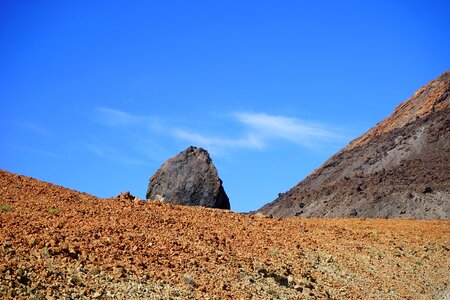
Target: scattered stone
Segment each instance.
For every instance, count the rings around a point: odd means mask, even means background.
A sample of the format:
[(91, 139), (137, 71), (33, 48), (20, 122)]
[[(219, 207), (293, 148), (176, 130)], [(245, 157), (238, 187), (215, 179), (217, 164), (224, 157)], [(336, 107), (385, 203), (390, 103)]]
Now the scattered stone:
[(263, 278), (264, 276), (264, 278), (269, 276), (269, 271), (268, 273), (267, 269), (263, 268), (261, 268), (257, 270), (257, 273), (261, 275)]
[(102, 297), (103, 293), (100, 291), (96, 291), (92, 296), (92, 298), (96, 299)]
[(118, 195), (116, 197), (117, 200), (132, 201), (133, 201), (137, 198), (136, 197), (132, 195), (128, 190), (127, 192), (123, 193), (121, 193)]
[(356, 209), (351, 209), (350, 213), (349, 214), (350, 216), (355, 217), (359, 214), (358, 213)]
[(190, 286), (195, 287), (196, 287), (197, 284), (196, 283), (194, 278), (187, 274), (184, 274), (183, 277), (184, 281), (190, 285)]
[(230, 209), (230, 205), (229, 200), (222, 185), (222, 181), (219, 177), (216, 169), (207, 151), (201, 148), (191, 146), (174, 157), (166, 161), (150, 179), (146, 196), (150, 200), (158, 200), (166, 203), (193, 206), (200, 206), (225, 209)]
[(70, 278), (68, 282), (70, 284), (68, 285), (79, 286), (84, 286), (84, 282), (77, 276), (74, 276)]
[(276, 282), (280, 285), (287, 287), (289, 286), (289, 283), (288, 278), (285, 277), (272, 272), (272, 273), (269, 274), (275, 281)]
[(291, 275), (290, 274), (287, 278), (289, 284), (292, 284), (294, 281), (294, 277)]
[(302, 286), (297, 284), (297, 285), (294, 286), (294, 289), (297, 291), (302, 292), (303, 291), (303, 287)]
[(50, 256), (50, 253), (47, 247), (44, 247), (41, 251), (41, 255), (44, 259), (45, 258)]
[(314, 289), (314, 287), (312, 283), (308, 280), (303, 279), (300, 283), (299, 281), (299, 285), (305, 288), (310, 289)]
[(115, 295), (113, 295), (115, 294), (109, 291), (107, 291), (106, 296), (106, 297), (113, 298), (114, 298)]
[(434, 192), (433, 191), (431, 187), (426, 187), (422, 192), (425, 194), (430, 193)]

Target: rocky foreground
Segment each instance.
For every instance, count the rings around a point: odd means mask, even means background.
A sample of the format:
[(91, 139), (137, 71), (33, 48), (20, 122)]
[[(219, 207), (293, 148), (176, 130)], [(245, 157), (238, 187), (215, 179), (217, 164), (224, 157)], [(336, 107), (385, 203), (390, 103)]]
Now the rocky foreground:
[(448, 299), (450, 295), (450, 221), (389, 220), (379, 219), (273, 219), (252, 215), (244, 215), (222, 210), (162, 204), (156, 201), (146, 202), (125, 194), (111, 199), (101, 199), (23, 176), (0, 170), (0, 298), (13, 299)]

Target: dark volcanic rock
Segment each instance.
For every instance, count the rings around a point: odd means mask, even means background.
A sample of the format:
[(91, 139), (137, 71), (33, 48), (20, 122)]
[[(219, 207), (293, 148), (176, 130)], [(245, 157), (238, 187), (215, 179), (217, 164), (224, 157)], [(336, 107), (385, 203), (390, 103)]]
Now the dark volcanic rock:
[(399, 105), (391, 115), (337, 153), (292, 189), (279, 195), (277, 199), (261, 208), (260, 213), (277, 217), (288, 217), (296, 215), (302, 217), (366, 217), (391, 218), (450, 219), (450, 70), (421, 88), (409, 99)]
[(146, 196), (147, 199), (154, 200), (159, 200), (167, 203), (192, 206), (201, 206), (225, 209), (230, 209), (230, 203), (222, 185), (222, 181), (219, 177), (216, 169), (207, 151), (201, 148), (191, 147), (166, 161), (150, 179)]

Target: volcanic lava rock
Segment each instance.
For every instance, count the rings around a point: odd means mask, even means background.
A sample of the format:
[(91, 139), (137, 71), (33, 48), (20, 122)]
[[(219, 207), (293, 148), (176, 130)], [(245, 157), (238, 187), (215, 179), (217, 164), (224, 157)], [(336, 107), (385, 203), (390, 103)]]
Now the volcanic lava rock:
[(222, 185), (222, 180), (219, 178), (217, 170), (213, 164), (208, 152), (204, 149), (191, 146), (174, 157), (166, 161), (150, 179), (146, 196), (150, 200), (159, 200), (167, 203), (191, 206), (200, 206), (225, 209), (230, 209), (229, 199)]
[(398, 105), (392, 114), (330, 158), (321, 166), (289, 191), (280, 194), (277, 199), (261, 208), (258, 212), (268, 216), (281, 217), (299, 216), (304, 217), (353, 217), (443, 219), (450, 220), (450, 72), (447, 71), (418, 90), (406, 101)]

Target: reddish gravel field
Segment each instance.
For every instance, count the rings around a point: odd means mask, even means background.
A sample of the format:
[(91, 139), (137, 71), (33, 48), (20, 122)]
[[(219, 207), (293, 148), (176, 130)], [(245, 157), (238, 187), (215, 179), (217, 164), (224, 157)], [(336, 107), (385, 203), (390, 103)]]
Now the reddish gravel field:
[(177, 206), (139, 200), (126, 193), (106, 200), (5, 171), (0, 172), (0, 298), (13, 299), (450, 299), (450, 221), (389, 220), (379, 219), (272, 219), (254, 215), (245, 215), (222, 210)]

